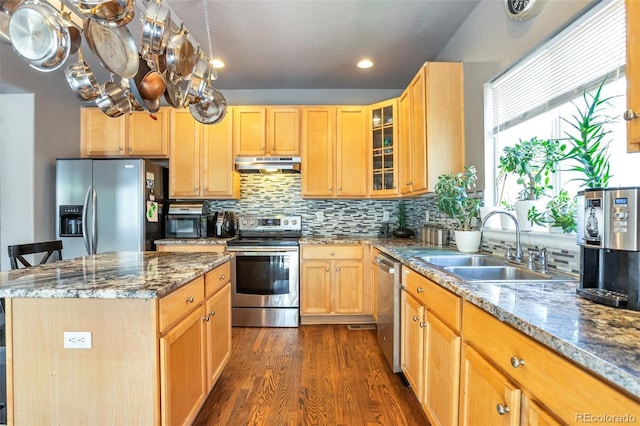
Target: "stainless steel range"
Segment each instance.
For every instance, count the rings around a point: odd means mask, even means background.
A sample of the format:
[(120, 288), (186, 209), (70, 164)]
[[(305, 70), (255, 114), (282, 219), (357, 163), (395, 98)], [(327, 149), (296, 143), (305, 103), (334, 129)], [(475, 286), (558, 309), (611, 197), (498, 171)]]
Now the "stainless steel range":
[(239, 238), (227, 242), (227, 250), (235, 253), (235, 260), (232, 264), (231, 278), (232, 288), (232, 326), (275, 327), (297, 327), (299, 323), (299, 239), (301, 235), (301, 216), (295, 216), (241, 216), (238, 220)]

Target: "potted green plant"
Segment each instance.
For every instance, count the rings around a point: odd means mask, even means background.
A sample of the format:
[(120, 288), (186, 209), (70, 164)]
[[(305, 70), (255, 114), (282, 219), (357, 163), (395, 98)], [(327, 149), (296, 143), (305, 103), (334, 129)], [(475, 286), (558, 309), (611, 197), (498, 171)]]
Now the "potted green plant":
[(605, 78), (593, 96), (585, 91), (583, 95), (584, 106), (575, 105), (577, 110), (570, 119), (561, 117), (562, 120), (571, 126), (570, 130), (564, 132), (567, 137), (563, 140), (568, 141), (569, 150), (562, 159), (572, 161), (573, 165), (569, 170), (579, 172), (582, 176), (574, 180), (582, 181), (585, 188), (607, 188), (610, 177), (610, 169), (608, 147), (611, 141), (607, 136), (612, 132), (606, 126), (615, 120), (602, 112), (612, 97), (601, 98), (601, 92), (606, 80)]
[(477, 176), (475, 166), (466, 166), (464, 172), (453, 174), (444, 174), (439, 176), (435, 186), (436, 205), (439, 211), (446, 214), (450, 218), (456, 220), (455, 240), (459, 251), (466, 252), (478, 252), (480, 245), (480, 239), (481, 235), (479, 230), (473, 230), (474, 221), (478, 216), (480, 208), (480, 201), (476, 198), (469, 196), (468, 191), (476, 186)]
[(407, 218), (407, 214), (405, 202), (402, 199), (398, 204), (398, 223), (397, 221), (398, 228), (391, 232), (395, 237), (402, 238), (409, 238), (415, 235), (414, 231), (406, 226), (408, 225)]
[(548, 225), (551, 232), (562, 232), (567, 233), (576, 232), (577, 228), (577, 201), (575, 197), (571, 197), (566, 190), (561, 190), (559, 194), (553, 197), (546, 205), (546, 210), (541, 212), (534, 207), (527, 213), (530, 220), (539, 225)]
[(558, 140), (548, 139), (539, 139), (535, 136), (527, 140), (521, 140), (513, 146), (508, 146), (503, 149), (503, 154), (499, 159), (498, 168), (501, 176), (508, 174), (513, 174), (517, 176), (517, 183), (522, 186), (515, 204), (516, 214), (522, 231), (531, 231), (533, 223), (527, 218), (527, 213), (534, 205), (539, 209), (544, 209), (545, 201), (539, 201), (542, 197), (547, 195), (552, 188), (551, 177), (556, 170), (558, 162), (564, 157), (565, 146)]

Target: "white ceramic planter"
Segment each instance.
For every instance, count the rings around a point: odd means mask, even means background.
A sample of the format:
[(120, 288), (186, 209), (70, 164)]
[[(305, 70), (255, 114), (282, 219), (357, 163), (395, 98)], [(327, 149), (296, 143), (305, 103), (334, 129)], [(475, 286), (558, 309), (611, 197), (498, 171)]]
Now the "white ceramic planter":
[(531, 231), (535, 229), (539, 230), (546, 231), (546, 226), (541, 226), (535, 225), (530, 221), (528, 219), (527, 214), (531, 207), (535, 206), (537, 211), (541, 212), (545, 211), (548, 200), (546, 199), (540, 199), (538, 200), (532, 200), (516, 201), (515, 205), (516, 215), (520, 226), (520, 230), (524, 232)]
[(481, 231), (465, 231), (455, 230), (455, 238), (456, 244), (458, 251), (465, 253), (475, 253), (479, 251), (481, 242)]

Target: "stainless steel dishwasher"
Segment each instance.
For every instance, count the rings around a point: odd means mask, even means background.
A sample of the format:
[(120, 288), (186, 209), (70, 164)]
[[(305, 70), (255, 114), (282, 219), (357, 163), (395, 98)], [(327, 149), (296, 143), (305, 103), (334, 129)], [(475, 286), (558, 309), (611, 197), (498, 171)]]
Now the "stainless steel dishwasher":
[(383, 254), (379, 253), (375, 258), (378, 270), (377, 289), (378, 306), (377, 339), (386, 359), (395, 374), (401, 372), (400, 357), (400, 329), (401, 275), (401, 263)]

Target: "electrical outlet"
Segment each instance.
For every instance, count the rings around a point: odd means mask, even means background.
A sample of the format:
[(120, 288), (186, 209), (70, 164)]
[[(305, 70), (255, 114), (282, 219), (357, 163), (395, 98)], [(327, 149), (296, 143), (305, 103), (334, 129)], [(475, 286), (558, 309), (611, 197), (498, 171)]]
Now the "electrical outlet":
[(91, 332), (64, 332), (64, 349), (91, 349), (92, 345), (92, 337)]
[(390, 220), (390, 216), (388, 211), (384, 211), (383, 214), (383, 221), (388, 221)]
[(321, 223), (324, 222), (324, 216), (323, 212), (319, 211), (320, 212), (316, 212), (316, 221)]

